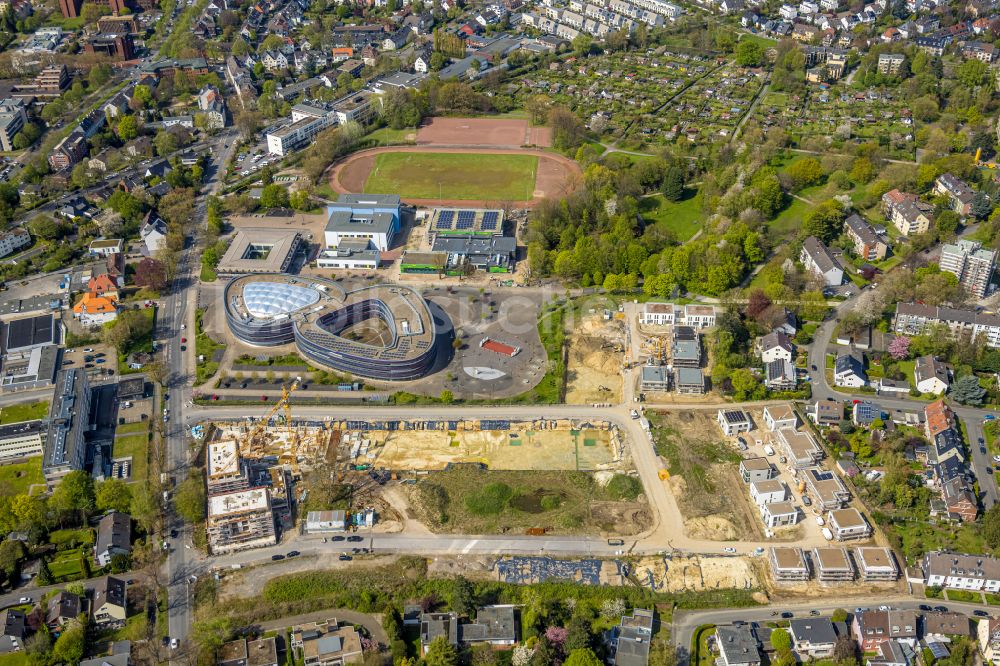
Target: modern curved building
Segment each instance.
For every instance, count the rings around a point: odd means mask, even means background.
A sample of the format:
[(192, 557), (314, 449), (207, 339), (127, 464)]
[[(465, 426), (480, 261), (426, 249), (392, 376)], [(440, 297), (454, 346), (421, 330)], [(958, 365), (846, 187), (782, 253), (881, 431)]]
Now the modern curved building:
[(429, 371), (435, 360), (437, 338), (433, 319), (427, 303), (419, 293), (407, 287), (392, 285), (374, 285), (346, 291), (336, 282), (319, 278), (297, 277), (284, 274), (260, 274), (234, 278), (225, 286), (224, 295), (227, 322), (235, 337), (250, 345), (263, 347), (283, 345), (294, 342), (302, 355), (319, 365), (365, 378), (383, 380), (410, 380), (420, 378)]

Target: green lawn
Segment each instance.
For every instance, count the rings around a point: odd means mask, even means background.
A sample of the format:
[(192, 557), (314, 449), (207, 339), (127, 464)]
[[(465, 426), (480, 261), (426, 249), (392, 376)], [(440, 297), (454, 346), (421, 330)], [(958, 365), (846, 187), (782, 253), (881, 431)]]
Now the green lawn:
[(28, 493), (30, 486), (37, 484), (44, 484), (44, 478), (41, 468), (41, 457), (36, 457), (22, 463), (0, 466), (0, 495), (13, 496)]
[(128, 366), (126, 360), (130, 354), (142, 352), (149, 353), (153, 353), (153, 333), (155, 329), (155, 321), (156, 307), (140, 309), (141, 317), (148, 320), (148, 333), (142, 336), (137, 335), (130, 339), (127, 345), (118, 353), (118, 371), (120, 375), (125, 374), (144, 372), (142, 369), (133, 369)]
[(26, 421), (43, 419), (47, 417), (49, 410), (49, 401), (41, 401), (12, 405), (0, 408), (0, 425), (4, 425)]
[(461, 153), (416, 153), (401, 152), (379, 154), (364, 189), (369, 193), (397, 193), (404, 198), (511, 201), (531, 200), (535, 186), (538, 158), (532, 155), (480, 155)]
[(30, 657), (24, 652), (15, 653), (0, 655), (0, 666), (29, 666), (33, 663)]
[(115, 431), (117, 435), (140, 434), (146, 434), (149, 430), (149, 425), (147, 421), (137, 421), (139, 422), (130, 423), (117, 426)]
[(679, 242), (685, 242), (695, 235), (701, 228), (701, 197), (699, 191), (692, 193), (688, 192), (686, 198), (676, 202), (669, 201), (661, 195), (646, 197), (640, 200), (640, 213), (646, 222), (664, 226), (673, 233)]
[(214, 351), (226, 346), (215, 341), (205, 332), (203, 323), (204, 309), (199, 309), (196, 313), (196, 328), (195, 349), (197, 357), (196, 374), (196, 384), (200, 385), (213, 376), (218, 369), (218, 362), (213, 360)]
[(84, 577), (84, 573), (81, 569), (80, 562), (82, 552), (78, 549), (74, 549), (58, 553), (49, 563), (49, 569), (54, 579), (59, 582), (67, 582), (79, 579)]
[(774, 220), (768, 223), (769, 235), (771, 241), (790, 240), (797, 236), (801, 229), (804, 216), (811, 208), (810, 204), (798, 199), (793, 198), (788, 206), (778, 214)]
[(147, 479), (148, 435), (143, 434), (118, 437), (114, 440), (113, 451), (113, 458), (132, 457), (132, 467), (130, 481), (134, 483), (138, 482), (145, 483)]
[(49, 542), (57, 547), (72, 543), (93, 545), (95, 537), (94, 532), (91, 528), (81, 528), (79, 529), (66, 529), (53, 531), (49, 535)]

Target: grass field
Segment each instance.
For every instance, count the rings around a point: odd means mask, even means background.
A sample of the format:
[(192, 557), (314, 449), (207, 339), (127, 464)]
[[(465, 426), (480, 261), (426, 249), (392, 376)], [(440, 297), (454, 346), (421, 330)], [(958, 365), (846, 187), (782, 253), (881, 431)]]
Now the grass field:
[(685, 199), (675, 202), (669, 201), (661, 195), (646, 197), (640, 200), (640, 213), (646, 222), (660, 225), (671, 231), (679, 242), (685, 242), (695, 235), (701, 228), (701, 200), (700, 193), (688, 191)]
[(22, 463), (0, 466), (0, 495), (13, 496), (28, 493), (30, 486), (34, 484), (44, 484), (44, 478), (41, 468), (41, 457), (36, 457)]
[(595, 530), (616, 531), (609, 505), (614, 499), (608, 491), (595, 482), (592, 475), (584, 472), (502, 471), (484, 471), (469, 465), (457, 465), (448, 470), (435, 472), (423, 477), (414, 489), (415, 509), (420, 519), (440, 532), (475, 533), (498, 533), (508, 530), (519, 533), (534, 527), (547, 527), (566, 533), (589, 533)]
[(480, 155), (461, 153), (380, 153), (376, 158), (375, 165), (365, 185), (365, 193), (396, 193), (405, 198), (475, 200), (500, 200), (523, 201), (530, 200), (535, 187), (538, 159), (532, 155)]
[(59, 582), (68, 582), (86, 577), (81, 567), (81, 549), (73, 549), (58, 553), (49, 563), (49, 569), (54, 579)]
[(146, 482), (148, 447), (148, 434), (141, 434), (118, 437), (114, 440), (113, 453), (114, 458), (132, 457), (132, 468), (130, 482)]
[(0, 425), (4, 425), (26, 421), (43, 419), (47, 417), (49, 409), (49, 402), (44, 400), (35, 402), (17, 404), (4, 407), (0, 410)]

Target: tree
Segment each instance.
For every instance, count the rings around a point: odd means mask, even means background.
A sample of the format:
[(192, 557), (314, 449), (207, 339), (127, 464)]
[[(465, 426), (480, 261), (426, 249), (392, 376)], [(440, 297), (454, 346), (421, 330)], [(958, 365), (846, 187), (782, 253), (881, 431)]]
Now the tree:
[(444, 636), (437, 636), (431, 643), (424, 658), (424, 663), (428, 666), (456, 666), (458, 663), (458, 654), (455, 646), (448, 642)]
[(52, 655), (57, 662), (68, 664), (76, 664), (81, 661), (86, 643), (86, 623), (78, 619), (66, 624), (54, 645)]
[(81, 523), (95, 508), (95, 494), (93, 478), (86, 471), (77, 470), (69, 473), (65, 476), (53, 492), (50, 499), (50, 506), (57, 511), (69, 514), (76, 513)]
[(891, 357), (896, 360), (903, 360), (909, 357), (910, 338), (903, 336), (895, 336), (888, 346), (888, 351)]
[(979, 383), (978, 377), (970, 374), (958, 378), (953, 384), (951, 388), (950, 394), (953, 399), (962, 404), (973, 405), (981, 405), (986, 394), (986, 389), (982, 388)]
[(175, 133), (165, 130), (160, 130), (153, 139), (153, 144), (157, 152), (157, 155), (163, 157), (171, 154), (180, 149), (180, 141)]
[(451, 610), (461, 616), (469, 615), (475, 608), (474, 588), (470, 582), (462, 576), (457, 576), (452, 583)]
[(59, 238), (63, 235), (64, 231), (63, 225), (48, 216), (38, 216), (28, 223), (28, 227), (31, 234), (44, 240), (55, 240)]
[(590, 647), (592, 638), (590, 621), (578, 611), (570, 619), (566, 626), (567, 632), (566, 638), (564, 644), (564, 650), (568, 653), (578, 649), (586, 648)]
[(758, 288), (751, 291), (745, 310), (746, 316), (756, 320), (772, 305), (772, 301), (763, 290)]
[(763, 64), (764, 54), (764, 49), (759, 43), (750, 39), (742, 39), (737, 48), (736, 57), (736, 61), (738, 65), (746, 67), (755, 67)]
[(845, 609), (835, 609), (831, 615), (831, 621), (835, 623), (847, 621), (848, 614)]
[(582, 32), (572, 39), (572, 44), (574, 52), (578, 57), (586, 56), (590, 54), (593, 48), (593, 39), (589, 34)]
[(791, 651), (791, 638), (789, 633), (787, 630), (780, 628), (776, 628), (771, 633), (771, 644), (778, 653)]
[(124, 141), (130, 141), (138, 136), (139, 125), (137, 117), (129, 114), (122, 117), (119, 121), (116, 127), (116, 131), (120, 139)]
[(563, 663), (563, 666), (602, 666), (602, 662), (590, 648), (580, 648), (572, 651)]
[(166, 285), (166, 268), (163, 262), (148, 257), (141, 260), (136, 266), (134, 280), (136, 284), (142, 287), (147, 287), (156, 291), (161, 291)]
[(951, 238), (956, 234), (960, 222), (960, 218), (956, 212), (952, 210), (944, 210), (939, 214), (935, 220), (935, 228), (939, 239), (946, 239)]
[(273, 183), (262, 188), (260, 203), (261, 207), (265, 209), (280, 208), (287, 208), (289, 205), (289, 197), (287, 189), (283, 185)]
[(683, 197), (685, 184), (684, 181), (684, 174), (680, 167), (673, 166), (668, 169), (664, 177), (662, 192), (665, 198), (671, 201), (678, 201)]
[(970, 206), (971, 215), (980, 220), (987, 219), (992, 211), (992, 205), (989, 198), (985, 193), (980, 191), (975, 194)]
[(1000, 504), (994, 504), (983, 515), (982, 533), (987, 545), (994, 550), (1000, 548)]
[(856, 663), (857, 655), (857, 645), (850, 635), (846, 634), (837, 637), (834, 649), (834, 661), (839, 664), (852, 663)]
[(734, 396), (738, 401), (755, 400), (763, 399), (766, 393), (766, 389), (758, 377), (753, 374), (749, 369), (742, 368), (733, 369), (730, 379), (734, 392)]
[(131, 510), (132, 498), (131, 490), (128, 485), (121, 479), (112, 478), (104, 481), (97, 485), (95, 493), (95, 500), (97, 509), (102, 512), (110, 511), (111, 510), (126, 513)]
[(988, 82), (989, 68), (987, 64), (976, 59), (968, 59), (961, 64), (957, 69), (955, 73), (956, 79), (968, 88), (973, 88)]
[[(454, 394), (451, 390), (445, 389), (441, 391), (439, 398), (440, 401), (445, 404), (451, 404), (454, 400)], [(455, 341), (459, 341), (457, 337)]]
[(817, 183), (822, 179), (823, 173), (823, 169), (819, 161), (812, 157), (804, 157), (796, 160), (788, 167), (787, 174), (792, 180), (795, 189), (801, 189)]
[(804, 219), (803, 226), (806, 232), (816, 237), (824, 243), (830, 243), (839, 235), (843, 224), (844, 216), (843, 210), (838, 202), (831, 199), (820, 204), (807, 213)]
[(204, 485), (202, 480), (198, 474), (194, 472), (179, 484), (176, 491), (174, 501), (177, 513), (189, 523), (198, 523), (205, 519), (205, 506), (206, 498)]
[(442, 52), (434, 51), (430, 58), (430, 69), (433, 71), (439, 71), (447, 64), (447, 58)]
[(548, 123), (553, 132), (553, 143), (555, 147), (564, 150), (576, 148), (585, 139), (585, 133), (583, 123), (573, 111), (563, 106), (554, 106), (549, 110)]

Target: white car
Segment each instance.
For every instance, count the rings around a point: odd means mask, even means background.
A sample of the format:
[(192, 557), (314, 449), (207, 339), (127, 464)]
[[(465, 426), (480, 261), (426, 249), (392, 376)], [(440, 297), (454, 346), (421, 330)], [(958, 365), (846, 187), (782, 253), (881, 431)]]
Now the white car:
[(30, 597), (21, 597), (18, 603), (21, 604), (28, 604), (33, 602), (32, 598)]
[(993, 461), (997, 463), (1000, 463), (1000, 454), (993, 456)]
[(180, 646), (179, 645), (179, 640), (176, 638), (172, 638), (170, 642), (170, 645), (171, 649), (175, 649)]
[(724, 550), (725, 552), (730, 553), (735, 553), (737, 552), (735, 548), (733, 547), (725, 547)]
[(181, 324), (180, 328), (182, 329), (180, 330), (186, 330), (186, 324)]
[(87, 347), (89, 348), (84, 348), (83, 352), (88, 353), (95, 351), (93, 350), (95, 349)]

